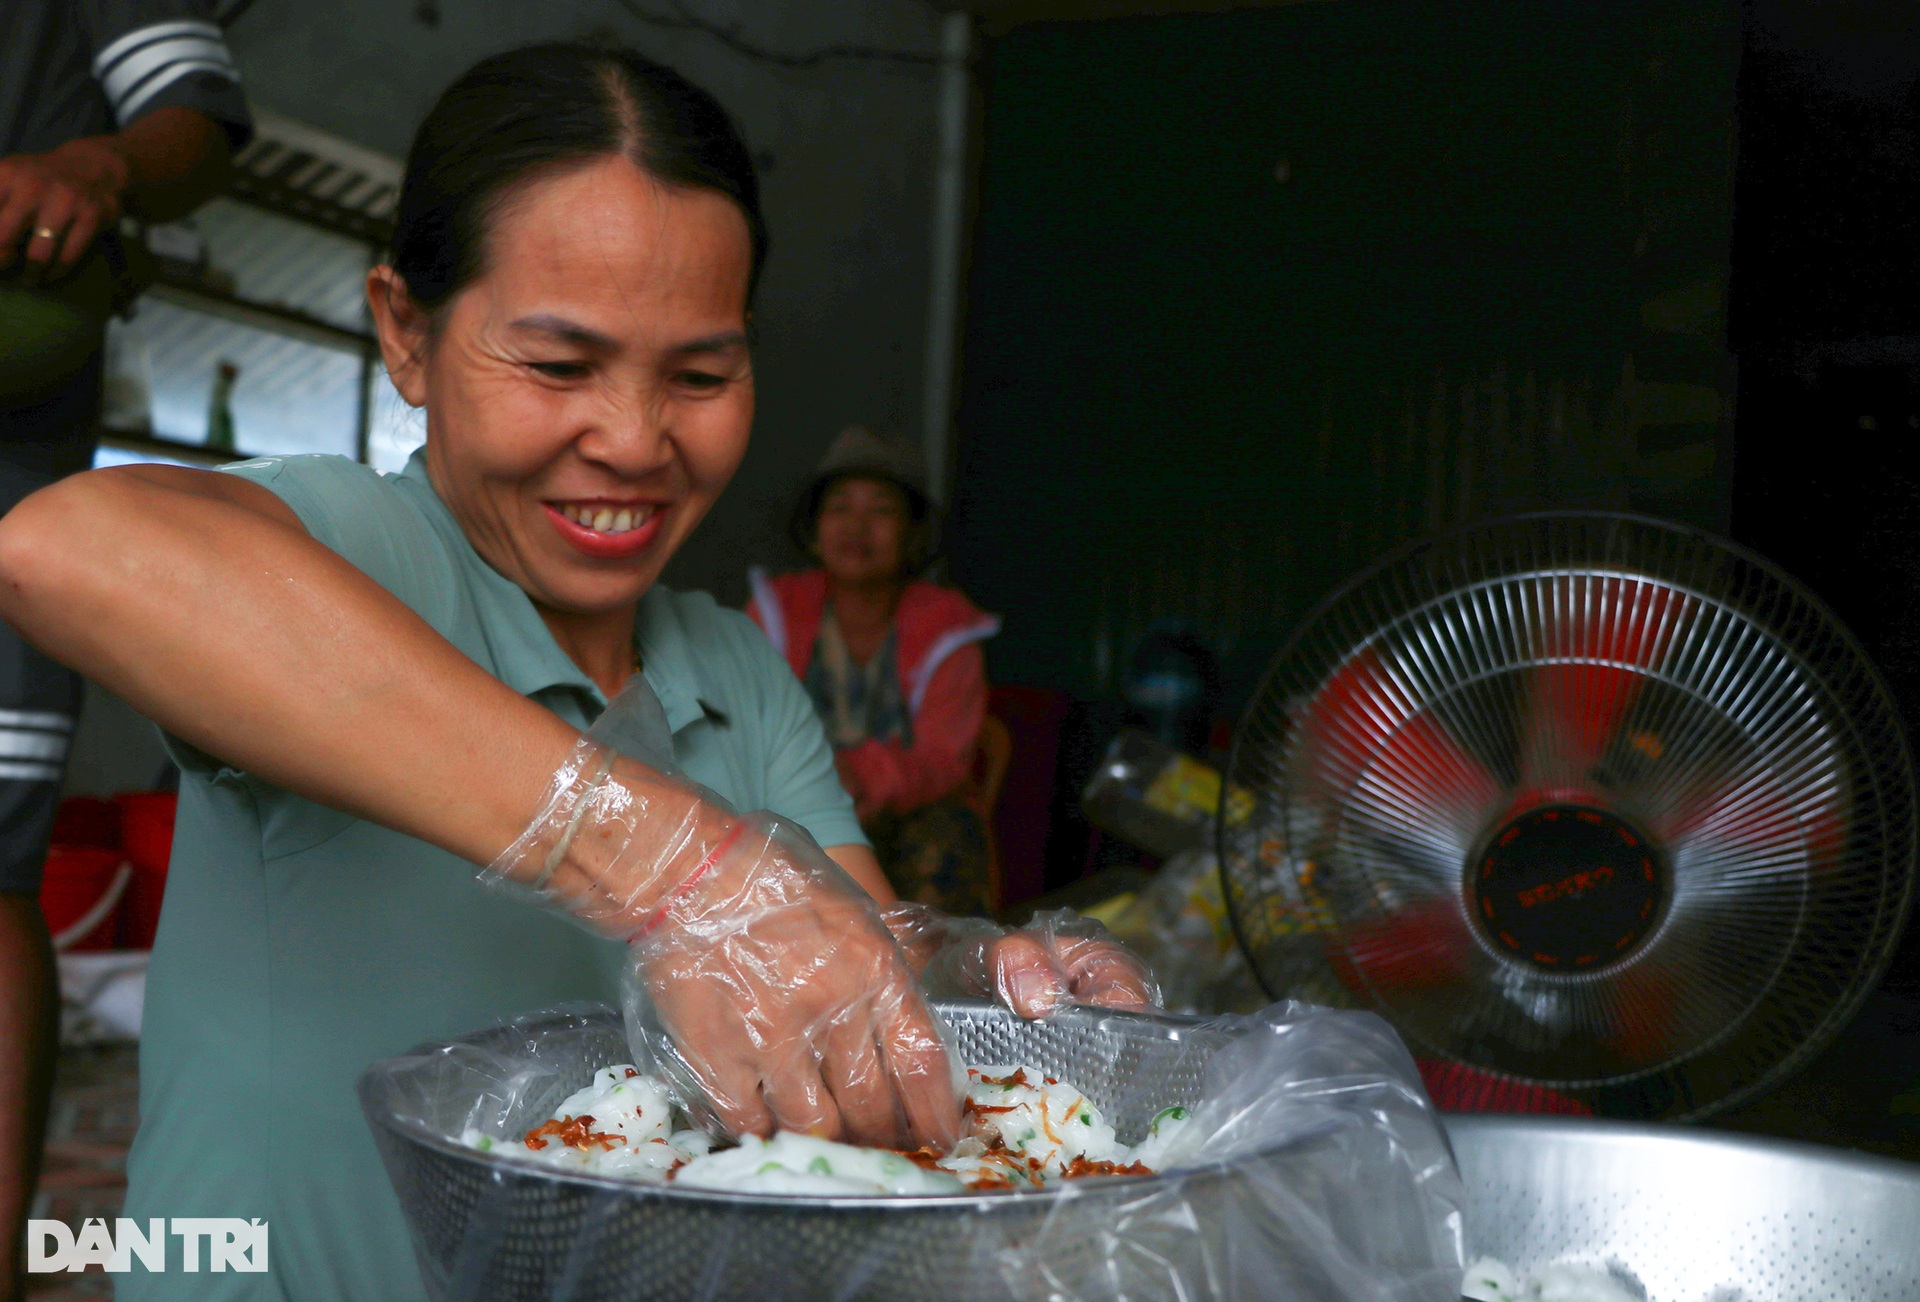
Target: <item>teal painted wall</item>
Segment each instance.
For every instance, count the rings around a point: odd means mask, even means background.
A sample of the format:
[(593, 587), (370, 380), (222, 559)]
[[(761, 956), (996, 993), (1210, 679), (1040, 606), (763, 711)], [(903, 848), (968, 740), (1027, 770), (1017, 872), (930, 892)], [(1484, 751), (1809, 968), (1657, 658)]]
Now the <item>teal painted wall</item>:
[(1729, 238), (1738, 14), (1732, 0), (1601, 3), (1339, 0), (1263, 12), (1030, 27), (995, 40), (986, 57), (984, 162), (968, 306), (951, 554), (953, 579), (1009, 619), (991, 651), (994, 676), (1095, 695), (1111, 690), (1129, 647), (1155, 618), (1184, 617), (1216, 647), (1240, 692), (1312, 603), (1392, 545), (1466, 518), (1553, 506), (1635, 509), (1723, 529), (1730, 489), (1732, 373), (1722, 321)]

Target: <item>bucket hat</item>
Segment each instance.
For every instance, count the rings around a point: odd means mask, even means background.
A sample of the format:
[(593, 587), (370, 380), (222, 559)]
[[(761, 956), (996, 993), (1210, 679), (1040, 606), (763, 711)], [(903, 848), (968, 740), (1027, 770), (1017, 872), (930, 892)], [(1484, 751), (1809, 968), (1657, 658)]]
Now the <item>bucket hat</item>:
[(905, 492), (914, 524), (924, 533), (923, 545), (913, 550), (908, 567), (916, 572), (930, 563), (937, 551), (939, 514), (929, 491), (926, 459), (920, 447), (912, 441), (859, 424), (849, 424), (837, 434), (799, 498), (789, 522), (789, 536), (802, 551), (810, 550), (822, 496), (833, 483), (846, 478), (871, 478), (894, 484)]

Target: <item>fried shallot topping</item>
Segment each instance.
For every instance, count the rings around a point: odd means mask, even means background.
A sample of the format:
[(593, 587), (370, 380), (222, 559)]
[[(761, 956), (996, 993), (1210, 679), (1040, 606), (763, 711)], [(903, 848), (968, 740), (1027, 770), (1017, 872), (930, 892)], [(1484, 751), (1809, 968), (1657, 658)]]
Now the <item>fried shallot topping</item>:
[(1089, 1176), (1121, 1175), (1140, 1176), (1156, 1174), (1153, 1170), (1139, 1161), (1123, 1165), (1112, 1161), (1104, 1160), (1094, 1161), (1081, 1156), (1072, 1159), (1066, 1166), (1063, 1173), (1068, 1179)]
[(937, 1165), (943, 1156), (941, 1151), (931, 1146), (923, 1146), (915, 1150), (891, 1150), (922, 1169), (933, 1170), (941, 1169)]
[(594, 1133), (591, 1129), (595, 1119), (590, 1115), (584, 1115), (576, 1118), (552, 1119), (529, 1131), (525, 1140), (527, 1146), (535, 1150), (545, 1150), (548, 1141), (542, 1136), (555, 1136), (565, 1146), (584, 1150), (593, 1147), (609, 1149), (615, 1144), (625, 1144), (625, 1136), (608, 1133)]
[(1029, 1087), (1030, 1083), (1026, 1078), (1023, 1069), (1017, 1069), (1011, 1076), (1003, 1077), (991, 1077), (970, 1070), (969, 1074), (978, 1075), (982, 1084), (1004, 1088), (1021, 1087)]

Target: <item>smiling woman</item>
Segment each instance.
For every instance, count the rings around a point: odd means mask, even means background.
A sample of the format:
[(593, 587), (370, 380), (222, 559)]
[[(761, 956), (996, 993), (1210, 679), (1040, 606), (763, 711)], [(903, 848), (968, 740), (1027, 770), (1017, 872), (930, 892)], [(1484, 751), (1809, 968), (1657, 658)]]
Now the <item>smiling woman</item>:
[[(265, 1218), (272, 1224), (275, 1291), (305, 1301), (420, 1296), (412, 1253), (352, 1091), (365, 1065), (418, 1043), (568, 1000), (625, 994), (674, 1039), (716, 1116), (734, 1134), (785, 1128), (908, 1146), (951, 1139), (960, 1115), (950, 1065), (915, 976), (962, 970), (1030, 1016), (1070, 999), (1138, 1004), (1151, 986), (1098, 934), (989, 936), (892, 903), (805, 694), (746, 618), (655, 580), (725, 487), (746, 451), (754, 398), (746, 312), (766, 242), (748, 153), (717, 103), (671, 71), (632, 53), (547, 44), (485, 60), (446, 93), (417, 135), (403, 187), (391, 260), (367, 284), (388, 369), (405, 400), (426, 410), (427, 444), (396, 477), (332, 456), (258, 460), (211, 472), (143, 465), (85, 473), (32, 496), (0, 521), (0, 612), (36, 644), (130, 700), (167, 730), (184, 774), (169, 890), (150, 973), (141, 1060), (142, 1124), (129, 1164), (128, 1216)], [(260, 1277), (182, 1272), (125, 1277), (122, 1299), (255, 1297)], [(639, 723), (646, 760), (601, 741)]]
[(430, 478), (486, 562), (528, 593), (561, 644), (609, 691), (616, 690), (632, 663), (625, 651), (630, 607), (713, 505), (745, 454), (755, 398), (744, 321), (753, 247), (748, 223), (731, 198), (713, 191), (671, 188), (619, 154), (578, 165), (503, 200), (490, 237), (494, 254), (488, 274), (434, 312), (414, 298), (397, 264), (373, 270), (369, 293), (390, 374), (404, 399), (427, 410), (426, 464)]

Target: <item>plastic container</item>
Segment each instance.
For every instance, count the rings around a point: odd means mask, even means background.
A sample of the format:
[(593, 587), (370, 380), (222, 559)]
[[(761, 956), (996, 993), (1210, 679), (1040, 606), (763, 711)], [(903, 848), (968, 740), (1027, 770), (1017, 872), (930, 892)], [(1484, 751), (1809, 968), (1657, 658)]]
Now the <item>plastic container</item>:
[(59, 802), (49, 838), (51, 844), (73, 847), (82, 846), (117, 850), (121, 842), (121, 808), (112, 800), (88, 796), (66, 797)]
[[(1082, 794), (1082, 808), (1087, 818), (1099, 828), (1164, 859), (1188, 850), (1212, 848), (1215, 820), (1221, 804), (1222, 781), (1218, 770), (1177, 750), (1144, 732), (1128, 729), (1116, 735)], [(1226, 816), (1233, 822), (1249, 816), (1253, 802), (1246, 792), (1236, 789), (1229, 796)]]
[(154, 940), (166, 885), (177, 807), (177, 792), (131, 792), (114, 797), (121, 816), (121, 839), (126, 858), (134, 868), (123, 919), (122, 946), (131, 949), (151, 949)]
[(98, 847), (51, 845), (43, 870), (40, 904), (57, 950), (68, 952), (111, 949), (114, 945), (125, 892), (132, 875), (118, 851)]

